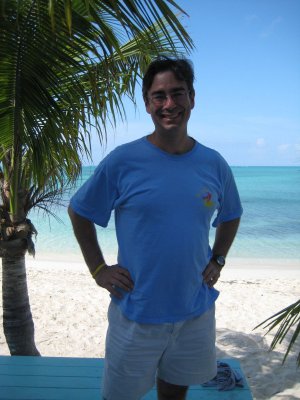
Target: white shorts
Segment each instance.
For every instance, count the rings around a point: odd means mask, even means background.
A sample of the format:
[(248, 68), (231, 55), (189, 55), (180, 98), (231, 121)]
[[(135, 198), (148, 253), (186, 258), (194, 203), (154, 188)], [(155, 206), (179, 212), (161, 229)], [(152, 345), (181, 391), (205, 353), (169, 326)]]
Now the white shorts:
[(165, 381), (172, 384), (186, 386), (204, 383), (214, 378), (217, 372), (217, 367), (215, 345), (215, 306), (200, 316), (189, 320), (175, 323), (153, 324), (139, 324), (124, 317), (118, 306), (111, 302), (108, 313), (109, 325), (106, 340), (106, 350), (103, 383), (103, 395), (105, 400), (140, 400), (154, 385), (156, 376)]

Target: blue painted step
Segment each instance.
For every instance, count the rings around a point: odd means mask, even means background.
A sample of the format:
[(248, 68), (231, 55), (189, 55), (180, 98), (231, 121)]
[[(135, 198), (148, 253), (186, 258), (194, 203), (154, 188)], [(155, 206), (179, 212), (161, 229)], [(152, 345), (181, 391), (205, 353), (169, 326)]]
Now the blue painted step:
[[(103, 359), (89, 358), (36, 357), (16, 356), (0, 356), (0, 400), (100, 400), (101, 396), (101, 380), (103, 368)], [(238, 361), (234, 359), (224, 359), (223, 361), (227, 363), (234, 369), (238, 371), (244, 377), (244, 387), (225, 392), (221, 392), (214, 388), (204, 388), (201, 386), (191, 386), (188, 393), (187, 400), (199, 400), (203, 399), (212, 400), (253, 400), (248, 384)], [(154, 388), (141, 400), (156, 400), (156, 389)]]

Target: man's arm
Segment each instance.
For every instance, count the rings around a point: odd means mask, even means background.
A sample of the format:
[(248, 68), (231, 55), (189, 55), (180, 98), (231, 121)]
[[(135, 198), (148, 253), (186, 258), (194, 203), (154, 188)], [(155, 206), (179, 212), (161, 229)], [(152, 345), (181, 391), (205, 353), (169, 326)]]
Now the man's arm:
[(117, 288), (121, 288), (127, 291), (132, 290), (133, 286), (129, 271), (117, 265), (111, 266), (106, 265), (101, 249), (98, 242), (95, 226), (92, 222), (74, 212), (74, 210), (69, 206), (68, 211), (72, 224), (75, 236), (79, 244), (85, 261), (92, 275), (96, 271), (97, 267), (104, 263), (104, 265), (96, 275), (95, 279), (98, 285), (108, 290), (112, 294), (121, 299), (121, 293), (115, 289)]
[[(212, 250), (213, 255), (219, 255), (226, 256), (233, 242), (237, 232), (239, 226), (240, 218), (238, 218), (233, 220), (221, 223), (217, 226), (214, 244)], [(206, 283), (211, 287), (217, 282), (220, 276), (221, 269), (214, 260), (210, 260), (209, 264), (208, 264), (203, 273), (203, 278)]]

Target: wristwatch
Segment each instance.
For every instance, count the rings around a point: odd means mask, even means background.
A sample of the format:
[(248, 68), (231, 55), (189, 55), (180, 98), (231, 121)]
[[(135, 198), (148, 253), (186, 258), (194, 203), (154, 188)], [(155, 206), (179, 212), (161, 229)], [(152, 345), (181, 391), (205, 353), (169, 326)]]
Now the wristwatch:
[(213, 260), (217, 263), (220, 268), (223, 268), (225, 265), (225, 257), (221, 255), (215, 255), (212, 257), (212, 261)]

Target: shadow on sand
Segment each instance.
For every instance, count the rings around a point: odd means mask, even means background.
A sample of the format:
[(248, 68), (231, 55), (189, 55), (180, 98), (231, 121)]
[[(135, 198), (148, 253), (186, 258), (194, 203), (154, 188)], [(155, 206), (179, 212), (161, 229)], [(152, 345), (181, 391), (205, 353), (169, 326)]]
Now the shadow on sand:
[(298, 384), (300, 390), (300, 368), (297, 369), (296, 360), (299, 349), (295, 348), (282, 366), (282, 362), (286, 347), (285, 343), (277, 350), (269, 351), (269, 345), (273, 337), (269, 338), (262, 333), (254, 333), (248, 334), (241, 332), (224, 329), (217, 329), (217, 358), (235, 358), (239, 360), (255, 400), (269, 400), (277, 394), (276, 399), (289, 400), (299, 400), (300, 397), (285, 393), (288, 389), (292, 389)]

